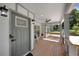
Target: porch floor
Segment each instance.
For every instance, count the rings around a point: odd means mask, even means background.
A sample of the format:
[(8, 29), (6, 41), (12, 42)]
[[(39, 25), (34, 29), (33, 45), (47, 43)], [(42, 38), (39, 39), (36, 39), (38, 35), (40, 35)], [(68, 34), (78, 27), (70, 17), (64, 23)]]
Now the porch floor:
[(33, 56), (64, 56), (64, 44), (62, 44), (59, 40), (61, 39), (59, 37), (49, 36), (47, 38), (43, 38), (41, 37), (36, 41), (35, 46), (35, 47), (32, 51)]

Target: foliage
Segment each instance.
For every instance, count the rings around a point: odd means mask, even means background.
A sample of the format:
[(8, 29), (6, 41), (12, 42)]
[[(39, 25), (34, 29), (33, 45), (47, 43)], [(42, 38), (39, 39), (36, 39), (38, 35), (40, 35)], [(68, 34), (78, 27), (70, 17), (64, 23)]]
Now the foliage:
[(74, 29), (76, 33), (79, 29), (79, 27), (77, 26), (73, 26), (73, 31)]
[(59, 27), (58, 25), (54, 25), (53, 29), (54, 31), (58, 31)]
[(73, 9), (70, 14), (70, 20), (69, 18), (70, 24), (70, 29), (72, 29), (72, 28), (77, 22), (76, 18), (77, 20), (77, 13), (76, 15), (77, 10), (75, 9)]
[(72, 33), (76, 35), (77, 33), (79, 36), (79, 10), (73, 9), (70, 14), (70, 20), (69, 18), (70, 28), (70, 33)]

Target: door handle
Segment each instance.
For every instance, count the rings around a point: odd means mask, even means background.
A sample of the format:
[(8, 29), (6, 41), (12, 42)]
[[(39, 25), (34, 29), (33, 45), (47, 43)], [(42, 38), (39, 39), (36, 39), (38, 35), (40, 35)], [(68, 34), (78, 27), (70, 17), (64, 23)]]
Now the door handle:
[(16, 39), (11, 39), (11, 43), (12, 42), (16, 41)]
[(11, 43), (12, 42), (17, 40), (13, 38), (15, 37), (11, 34), (9, 34), (9, 38), (11, 39)]
[(9, 38), (11, 39), (15, 37), (11, 34), (9, 34)]

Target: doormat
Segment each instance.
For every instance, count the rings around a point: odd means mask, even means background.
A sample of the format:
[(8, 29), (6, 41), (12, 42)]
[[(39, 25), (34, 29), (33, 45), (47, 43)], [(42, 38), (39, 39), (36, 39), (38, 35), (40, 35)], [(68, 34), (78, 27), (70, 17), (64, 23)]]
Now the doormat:
[(29, 53), (25, 56), (33, 56), (33, 54), (31, 53)]

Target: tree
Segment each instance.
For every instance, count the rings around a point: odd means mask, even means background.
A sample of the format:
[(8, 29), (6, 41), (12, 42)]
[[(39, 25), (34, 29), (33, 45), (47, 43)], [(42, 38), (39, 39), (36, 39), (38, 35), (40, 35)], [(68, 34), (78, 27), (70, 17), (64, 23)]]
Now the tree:
[(76, 14), (77, 10), (75, 9), (73, 9), (70, 14), (70, 20), (69, 18), (70, 25), (70, 29), (72, 29), (75, 24), (76, 26), (77, 20), (77, 12)]
[(70, 20), (69, 18), (70, 26), (69, 24), (70, 28), (70, 33), (74, 34), (75, 35), (79, 35), (79, 10), (73, 9), (70, 14)]
[(54, 25), (53, 29), (54, 31), (58, 31), (59, 27), (58, 25)]
[(75, 25), (79, 26), (79, 11), (76, 12), (77, 18), (77, 24)]

